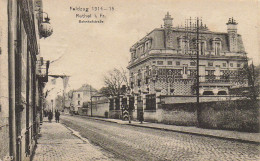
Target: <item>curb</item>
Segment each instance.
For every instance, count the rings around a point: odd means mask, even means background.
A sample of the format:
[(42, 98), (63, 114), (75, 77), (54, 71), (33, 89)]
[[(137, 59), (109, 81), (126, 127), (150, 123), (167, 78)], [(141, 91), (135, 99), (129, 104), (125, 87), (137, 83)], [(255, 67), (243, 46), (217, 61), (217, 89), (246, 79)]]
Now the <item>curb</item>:
[[(248, 143), (260, 145), (260, 142), (258, 141), (247, 140), (238, 138), (232, 138), (220, 136), (207, 134), (197, 133), (185, 131), (182, 131), (170, 129), (155, 127), (148, 126), (136, 124), (127, 123), (125, 124), (121, 124), (122, 125), (127, 125), (131, 126), (147, 128), (159, 130), (170, 131), (180, 133), (193, 135), (200, 136), (215, 138), (220, 139), (232, 141), (236, 141), (244, 143)], [(107, 122), (119, 124), (118, 122), (102, 119), (90, 117), (87, 117), (88, 118), (95, 120), (97, 120)], [(83, 118), (87, 118), (86, 117), (86, 116), (84, 117), (83, 115)]]
[(61, 123), (61, 125), (68, 129), (71, 133), (71, 134), (81, 140), (85, 143), (89, 143), (90, 145), (90, 142), (85, 138), (80, 135), (80, 133), (74, 130), (63, 123)]
[(215, 138), (225, 140), (236, 141), (244, 143), (248, 143), (260, 145), (260, 142), (255, 141), (247, 140), (236, 138), (231, 138), (220, 136), (212, 135), (208, 134), (196, 133), (184, 131), (180, 131), (171, 129), (161, 128), (155, 127), (145, 126), (133, 124), (125, 124), (127, 125), (139, 127), (154, 129), (159, 130), (170, 131), (180, 133), (193, 135), (200, 136)]

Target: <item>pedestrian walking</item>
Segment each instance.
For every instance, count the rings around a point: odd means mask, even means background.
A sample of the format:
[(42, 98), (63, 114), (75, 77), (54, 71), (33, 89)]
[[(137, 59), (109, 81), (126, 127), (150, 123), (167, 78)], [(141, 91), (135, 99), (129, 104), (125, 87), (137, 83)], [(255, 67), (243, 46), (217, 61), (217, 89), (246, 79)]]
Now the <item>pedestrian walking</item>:
[(56, 123), (59, 123), (60, 112), (58, 111), (59, 110), (55, 111), (55, 117)]
[(50, 123), (51, 123), (51, 122), (53, 118), (53, 112), (50, 110), (48, 114), (48, 119)]
[(139, 120), (141, 124), (142, 124), (144, 120), (143, 111), (140, 111), (139, 116)]

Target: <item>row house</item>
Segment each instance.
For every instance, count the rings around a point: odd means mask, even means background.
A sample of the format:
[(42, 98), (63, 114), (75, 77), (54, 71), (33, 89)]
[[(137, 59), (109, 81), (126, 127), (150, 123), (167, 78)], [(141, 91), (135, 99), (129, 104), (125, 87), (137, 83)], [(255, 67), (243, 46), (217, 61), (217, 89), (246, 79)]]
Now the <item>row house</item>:
[(41, 57), (39, 43), (40, 38), (49, 36), (53, 33), (47, 16), (44, 20), (44, 14), (41, 0), (11, 0), (7, 1), (0, 1), (1, 10), (0, 11), (0, 65), (0, 160), (12, 160), (16, 161), (25, 160), (29, 160), (37, 143), (37, 139), (40, 132), (40, 124), (42, 120), (42, 112), (44, 104), (44, 99), (43, 88), (48, 80), (48, 76), (49, 61), (46, 61)]

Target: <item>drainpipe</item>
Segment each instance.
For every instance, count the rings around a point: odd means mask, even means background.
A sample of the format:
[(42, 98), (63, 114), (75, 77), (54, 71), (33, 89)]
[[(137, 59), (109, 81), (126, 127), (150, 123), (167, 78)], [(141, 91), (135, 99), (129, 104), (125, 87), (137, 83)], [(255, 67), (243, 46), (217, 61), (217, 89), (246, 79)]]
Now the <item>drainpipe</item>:
[(14, 158), (12, 160), (16, 160), (16, 131), (15, 104), (15, 48), (16, 32), (15, 32), (17, 24), (17, 0), (9, 0), (8, 3), (8, 75), (9, 83), (8, 81), (9, 93), (9, 139), (9, 155)]

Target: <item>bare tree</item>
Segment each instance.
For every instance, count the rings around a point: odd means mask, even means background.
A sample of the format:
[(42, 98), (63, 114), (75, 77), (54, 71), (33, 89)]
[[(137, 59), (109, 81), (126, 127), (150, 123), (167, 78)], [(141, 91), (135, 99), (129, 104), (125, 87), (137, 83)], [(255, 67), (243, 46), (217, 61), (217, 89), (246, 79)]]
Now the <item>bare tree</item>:
[(250, 88), (251, 86), (250, 90), (250, 94), (249, 96), (254, 100), (256, 100), (259, 95), (259, 80), (260, 70), (260, 66), (257, 66), (257, 67), (253, 65), (253, 62), (250, 66), (246, 65), (244, 68), (246, 69), (248, 78), (248, 84)]
[(129, 87), (128, 83), (127, 72), (122, 68), (121, 70), (114, 68), (113, 70), (109, 71), (107, 75), (104, 76), (104, 81), (105, 85), (100, 92), (106, 92), (103, 94), (107, 95), (118, 96), (125, 93), (127, 88)]

